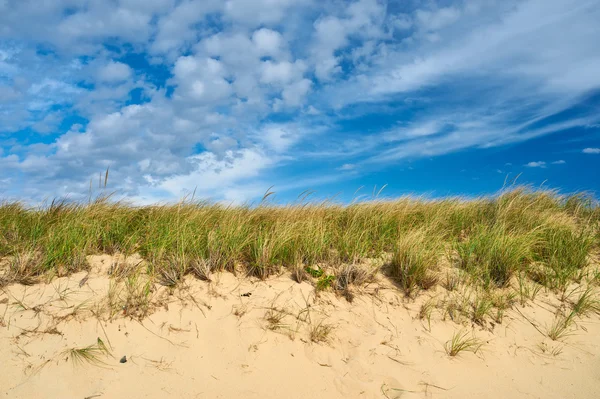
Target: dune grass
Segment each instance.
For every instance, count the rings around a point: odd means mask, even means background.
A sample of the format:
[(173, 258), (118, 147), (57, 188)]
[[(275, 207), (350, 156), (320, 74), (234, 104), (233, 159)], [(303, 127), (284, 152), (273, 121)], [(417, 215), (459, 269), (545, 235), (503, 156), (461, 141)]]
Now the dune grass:
[(63, 355), (74, 364), (77, 365), (88, 364), (98, 366), (107, 366), (103, 358), (112, 356), (109, 349), (100, 338), (97, 338), (97, 343), (81, 348), (70, 348), (63, 351)]
[(463, 352), (470, 352), (477, 353), (485, 343), (474, 336), (470, 337), (468, 332), (463, 332), (459, 331), (454, 333), (451, 339), (446, 342), (444, 346), (446, 352), (449, 356), (454, 357), (458, 355)]
[[(564, 295), (569, 285), (589, 275), (588, 261), (600, 244), (600, 209), (596, 201), (585, 195), (562, 196), (556, 192), (517, 187), (490, 197), (468, 200), (457, 198), (430, 200), (408, 197), (391, 200), (378, 200), (342, 205), (331, 202), (306, 203), (278, 206), (263, 202), (256, 206), (226, 206), (207, 202), (183, 201), (177, 204), (135, 207), (103, 197), (85, 204), (57, 201), (35, 209), (18, 203), (0, 203), (0, 257), (4, 262), (0, 269), (0, 286), (13, 283), (30, 284), (42, 278), (68, 275), (88, 268), (86, 255), (107, 253), (140, 254), (145, 259), (143, 277), (138, 268), (118, 270), (119, 278), (126, 282), (125, 291), (115, 295), (124, 311), (141, 316), (146, 314), (153, 283), (175, 288), (187, 273), (210, 282), (212, 272), (223, 271), (248, 274), (263, 279), (287, 269), (297, 281), (311, 280), (319, 290), (331, 289), (347, 292), (350, 286), (369, 283), (379, 268), (410, 297), (439, 284), (453, 293), (462, 284), (469, 284), (477, 294), (466, 305), (448, 304), (471, 314), (474, 322), (489, 317), (498, 306), (494, 292), (514, 287), (521, 302), (532, 299), (541, 287)], [(373, 270), (364, 269), (365, 260), (382, 260)], [(141, 289), (133, 284), (143, 280)]]

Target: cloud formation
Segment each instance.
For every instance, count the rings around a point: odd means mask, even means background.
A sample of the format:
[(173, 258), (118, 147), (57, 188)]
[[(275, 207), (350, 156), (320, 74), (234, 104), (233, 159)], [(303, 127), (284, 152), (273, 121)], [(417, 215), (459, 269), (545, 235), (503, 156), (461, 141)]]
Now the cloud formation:
[(527, 163), (525, 166), (533, 168), (546, 168), (546, 162), (542, 161), (534, 161)]
[[(297, 184), (324, 184), (409, 159), (433, 157), (454, 152), (504, 146), (578, 128), (594, 129), (600, 118), (593, 108), (579, 105), (597, 101), (593, 94), (600, 86), (600, 52), (595, 39), (600, 36), (600, 1), (534, 0), (494, 0), (399, 2), (376, 0), (328, 1), (300, 0), (64, 0), (48, 1), (0, 1), (0, 165), (6, 176), (0, 186), (2, 195), (31, 199), (60, 195), (85, 199), (90, 182), (110, 166), (112, 188), (138, 202), (175, 199), (196, 189), (199, 196), (238, 202), (258, 197), (272, 184), (283, 189), (309, 188)], [(536, 160), (526, 166), (543, 168), (549, 164)], [(597, 155), (599, 148), (589, 147), (582, 152)], [(370, 117), (368, 127), (359, 122)]]
[(586, 154), (600, 154), (600, 148), (584, 148), (582, 152)]

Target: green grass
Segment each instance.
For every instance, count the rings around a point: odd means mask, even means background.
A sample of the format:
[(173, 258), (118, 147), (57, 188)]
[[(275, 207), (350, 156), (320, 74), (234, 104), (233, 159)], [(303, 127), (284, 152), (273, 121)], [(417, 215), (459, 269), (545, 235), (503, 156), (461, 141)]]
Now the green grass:
[(453, 357), (463, 352), (468, 352), (477, 353), (481, 348), (483, 346), (483, 342), (479, 339), (473, 336), (470, 337), (468, 332), (457, 332), (453, 334), (451, 339), (445, 343), (444, 347), (448, 355)]
[(428, 321), (427, 322), (427, 329), (430, 333), (431, 331), (431, 319), (433, 310), (435, 309), (437, 305), (434, 298), (429, 298), (427, 301), (422, 304), (419, 311), (418, 318), (423, 321), (424, 320)]
[(533, 278), (543, 285), (558, 289), (565, 289), (569, 282), (579, 280), (580, 272), (588, 263), (588, 257), (594, 245), (594, 238), (592, 229), (584, 224), (572, 226), (549, 224), (540, 228), (540, 243), (533, 247), (535, 257), (543, 266), (543, 270), (534, 270)]
[(472, 310), (471, 318), (475, 323), (479, 324), (483, 324), (486, 319), (486, 317), (491, 315), (491, 312), (494, 306), (494, 304), (490, 296), (485, 293), (483, 294), (476, 294), (475, 298), (471, 304)]
[(480, 281), (485, 288), (489, 288), (493, 285), (499, 288), (507, 286), (514, 275), (526, 266), (531, 257), (530, 252), (535, 239), (534, 233), (518, 233), (508, 230), (504, 226), (497, 224), (492, 227), (483, 226), (479, 228), (466, 239), (455, 242), (454, 246), (457, 256), (458, 266)]
[(574, 322), (574, 314), (572, 313), (566, 316), (562, 315), (558, 315), (555, 319), (551, 325), (547, 330), (547, 336), (554, 341), (562, 340), (573, 333), (572, 328), (571, 328)]
[[(109, 253), (140, 254), (144, 260), (143, 268), (119, 268), (117, 277), (126, 284), (118, 296), (127, 313), (139, 318), (147, 313), (155, 283), (176, 288), (188, 274), (209, 282), (213, 272), (228, 271), (264, 278), (282, 272), (292, 273), (297, 281), (310, 280), (317, 288), (348, 292), (348, 286), (371, 282), (379, 268), (410, 297), (441, 283), (450, 293), (465, 283), (484, 293), (472, 309), (472, 318), (478, 321), (490, 315), (489, 303), (495, 290), (516, 289), (522, 302), (532, 299), (541, 288), (564, 293), (570, 284), (589, 277), (588, 261), (600, 244), (600, 208), (595, 200), (585, 195), (562, 196), (553, 191), (539, 191), (518, 187), (492, 197), (468, 200), (457, 198), (434, 200), (407, 197), (390, 200), (379, 200), (342, 205), (331, 202), (300, 202), (285, 206), (270, 205), (266, 200), (256, 206), (228, 206), (199, 201), (185, 201), (172, 205), (135, 207), (103, 197), (85, 204), (56, 201), (34, 209), (18, 203), (0, 203), (0, 257), (4, 262), (0, 269), (0, 286), (14, 283), (31, 284), (43, 278), (66, 275), (88, 269), (86, 255)], [(364, 267), (372, 259), (382, 260), (383, 265)]]
[(586, 316), (592, 313), (600, 313), (600, 300), (598, 299), (596, 294), (591, 286), (589, 286), (583, 290), (576, 300), (572, 302), (572, 312), (576, 315), (582, 317)]
[(433, 270), (437, 264), (440, 253), (440, 240), (431, 232), (423, 230), (416, 230), (414, 231), (405, 233), (399, 238), (395, 247), (389, 267), (389, 273), (403, 290), (408, 295), (412, 295), (419, 289), (429, 289), (437, 283), (437, 277)]
[(101, 339), (97, 337), (97, 343), (81, 348), (74, 348), (68, 349), (63, 352), (67, 359), (71, 361), (75, 365), (88, 364), (98, 366), (107, 366), (103, 358), (112, 356), (110, 351)]
[(577, 317), (581, 318), (587, 316), (592, 313), (600, 314), (600, 302), (597, 298), (596, 294), (591, 286), (587, 286), (581, 293), (581, 287), (579, 287), (568, 295), (568, 297), (579, 294), (575, 300), (570, 300), (570, 312), (566, 313), (562, 312), (556, 315), (555, 319), (552, 324), (547, 330), (547, 336), (555, 341), (560, 340), (572, 334), (573, 332), (573, 327), (576, 323)]

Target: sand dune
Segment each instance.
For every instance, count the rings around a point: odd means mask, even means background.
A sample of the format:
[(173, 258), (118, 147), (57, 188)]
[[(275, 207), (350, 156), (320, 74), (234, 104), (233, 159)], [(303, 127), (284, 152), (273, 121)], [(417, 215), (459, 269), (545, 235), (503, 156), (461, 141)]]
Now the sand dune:
[[(153, 309), (144, 320), (105, 314), (108, 293), (116, 288), (107, 274), (113, 259), (108, 256), (91, 256), (92, 273), (81, 273), (32, 286), (11, 285), (0, 292), (0, 397), (13, 398), (427, 398), (600, 398), (600, 324), (597, 317), (578, 320), (567, 337), (555, 342), (543, 335), (554, 319), (555, 300), (542, 294), (525, 308), (518, 304), (504, 316), (501, 324), (474, 325), (453, 321), (434, 310), (430, 321), (418, 317), (422, 304), (431, 297), (443, 299), (443, 287), (409, 301), (383, 277), (354, 296), (353, 302), (325, 291), (317, 295), (311, 283), (298, 284), (285, 275), (262, 281), (236, 277), (228, 273), (218, 274), (211, 283), (188, 278), (179, 289), (162, 288), (152, 293)], [(458, 331), (477, 337), (483, 345), (476, 353), (464, 352), (451, 358), (443, 346)], [(90, 347), (91, 359), (77, 357), (69, 349)], [(105, 344), (107, 351), (102, 351), (98, 342)], [(128, 362), (119, 363), (124, 355)]]

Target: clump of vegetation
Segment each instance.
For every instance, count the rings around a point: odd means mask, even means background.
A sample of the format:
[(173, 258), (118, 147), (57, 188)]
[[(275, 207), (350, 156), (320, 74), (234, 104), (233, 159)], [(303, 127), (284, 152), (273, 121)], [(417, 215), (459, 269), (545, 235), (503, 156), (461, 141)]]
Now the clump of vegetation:
[[(570, 301), (570, 310), (568, 313), (562, 312), (558, 312), (552, 325), (547, 328), (547, 336), (554, 341), (560, 340), (571, 334), (577, 318), (585, 317), (591, 313), (600, 313), (600, 302), (594, 292), (592, 286), (587, 286), (575, 301)], [(577, 294), (574, 292), (570, 294)]]
[(431, 332), (431, 321), (432, 313), (436, 306), (436, 302), (434, 298), (429, 298), (427, 301), (422, 304), (419, 311), (418, 318), (423, 321), (424, 320), (428, 321), (427, 322), (427, 330)]
[[(225, 271), (248, 274), (263, 279), (286, 270), (299, 282), (309, 280), (320, 290), (332, 289), (352, 299), (351, 288), (369, 284), (384, 263), (382, 270), (410, 297), (441, 283), (454, 298), (438, 301), (450, 317), (461, 315), (481, 324), (487, 319), (501, 320), (503, 310), (509, 308), (511, 301), (499, 301), (500, 296), (513, 289), (522, 304), (534, 299), (541, 289), (555, 292), (567, 299), (570, 284), (585, 281), (594, 286), (600, 279), (588, 266), (590, 257), (600, 246), (600, 208), (595, 200), (585, 195), (562, 196), (553, 191), (538, 191), (519, 186), (492, 197), (469, 200), (454, 198), (431, 200), (406, 197), (392, 200), (376, 200), (342, 205), (332, 202), (301, 202), (285, 206), (273, 206), (266, 199), (257, 205), (231, 206), (187, 199), (177, 204), (137, 207), (102, 197), (84, 204), (58, 200), (34, 209), (15, 202), (0, 204), (0, 286), (16, 283), (31, 284), (43, 279), (89, 269), (85, 256), (104, 253), (139, 254), (144, 262), (134, 266), (123, 263), (110, 268), (118, 281), (110, 300), (113, 315), (120, 312), (139, 319), (149, 313), (154, 292), (162, 285), (171, 291), (181, 285), (188, 274), (210, 282), (214, 272)], [(460, 292), (466, 287), (476, 296)]]
[(480, 350), (484, 343), (479, 339), (473, 336), (468, 336), (471, 335), (467, 332), (455, 332), (450, 340), (445, 343), (444, 347), (448, 355), (453, 357), (463, 352), (471, 352), (476, 353)]
[(476, 323), (482, 325), (485, 321), (486, 317), (491, 315), (494, 304), (488, 294), (484, 293), (475, 296), (475, 298), (471, 304), (472, 311), (471, 314), (471, 319)]
[(579, 296), (572, 304), (572, 312), (576, 315), (582, 317), (589, 315), (591, 313), (600, 313), (600, 301), (591, 286), (588, 286)]
[(550, 223), (541, 228), (539, 244), (534, 247), (535, 258), (540, 262), (541, 267), (533, 270), (531, 274), (533, 279), (543, 285), (555, 289), (564, 290), (571, 281), (580, 281), (581, 272), (588, 263), (588, 257), (594, 244), (594, 238), (592, 230), (587, 226), (573, 226)]
[(500, 288), (507, 286), (514, 275), (525, 267), (530, 258), (530, 250), (533, 237), (529, 234), (517, 234), (498, 225), (491, 227), (481, 227), (465, 240), (456, 242), (455, 247), (459, 267), (478, 279), (486, 289), (493, 286)]
[(39, 254), (29, 251), (28, 252), (16, 253), (8, 260), (8, 264), (5, 272), (0, 277), (0, 286), (12, 283), (16, 283), (24, 285), (32, 285), (37, 281), (37, 277), (43, 272), (43, 266), (40, 261)]
[(283, 323), (283, 321), (287, 314), (281, 309), (273, 307), (268, 309), (264, 316), (264, 318), (267, 324), (267, 329), (274, 331), (282, 328), (287, 327), (287, 324)]
[(554, 341), (560, 340), (566, 337), (572, 333), (571, 328), (574, 321), (573, 314), (566, 315), (558, 315), (555, 319), (552, 324), (547, 330), (547, 336)]
[(335, 281), (335, 276), (333, 275), (323, 275), (317, 280), (315, 288), (317, 291), (321, 291), (331, 287)]
[(322, 321), (320, 322), (309, 326), (309, 337), (312, 342), (319, 343), (326, 342), (329, 340), (331, 332), (333, 331), (333, 326)]
[(521, 306), (525, 306), (528, 301), (534, 301), (542, 287), (542, 285), (536, 283), (530, 280), (522, 273), (518, 278), (518, 294)]
[(404, 291), (408, 295), (412, 295), (419, 289), (426, 289), (430, 288), (437, 283), (437, 277), (433, 271), (439, 259), (439, 240), (424, 230), (418, 230), (413, 232), (409, 232), (399, 238), (393, 253), (389, 269), (390, 274)]
[(109, 349), (100, 338), (97, 338), (97, 343), (81, 348), (74, 348), (68, 349), (63, 352), (67, 359), (72, 361), (74, 365), (91, 364), (89, 365), (103, 366), (107, 365), (104, 358), (112, 356)]

